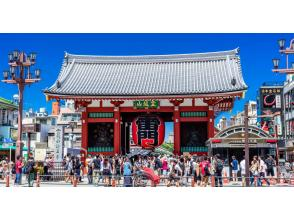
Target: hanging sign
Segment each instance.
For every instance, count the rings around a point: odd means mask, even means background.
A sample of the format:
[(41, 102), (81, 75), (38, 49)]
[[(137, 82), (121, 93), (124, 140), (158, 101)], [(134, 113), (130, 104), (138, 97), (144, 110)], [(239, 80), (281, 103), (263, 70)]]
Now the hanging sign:
[(165, 129), (164, 121), (159, 117), (155, 115), (149, 115), (145, 116), (140, 116), (134, 119), (132, 123), (132, 130), (133, 140), (135, 144), (142, 147), (143, 148), (154, 148), (161, 145), (164, 141)]
[(155, 109), (159, 108), (159, 100), (135, 100), (137, 101), (133, 101), (133, 107), (137, 109)]

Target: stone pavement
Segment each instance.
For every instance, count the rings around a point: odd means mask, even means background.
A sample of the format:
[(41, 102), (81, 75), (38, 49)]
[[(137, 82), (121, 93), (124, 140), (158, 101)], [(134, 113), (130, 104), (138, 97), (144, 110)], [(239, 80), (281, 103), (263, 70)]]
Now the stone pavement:
[[(40, 182), (40, 187), (73, 187), (73, 186), (70, 182), (60, 181), (51, 181), (49, 182), (43, 181)], [(105, 187), (105, 184), (100, 181), (98, 185), (96, 184), (88, 184), (88, 181), (87, 177), (83, 177), (83, 181), (78, 183), (76, 187)], [(10, 178), (10, 187), (28, 187), (27, 180), (24, 174), (22, 178), (22, 183), (20, 186), (16, 185), (14, 185), (14, 179)], [(230, 181), (229, 183), (224, 184), (224, 187), (242, 187), (242, 183), (241, 181), (235, 182)], [(293, 185), (286, 183), (277, 183), (279, 184), (271, 185), (271, 187), (293, 187), (294, 185)], [(6, 182), (4, 178), (4, 180), (0, 179), (0, 187), (6, 187)], [(165, 183), (162, 180), (159, 185), (156, 187), (166, 187)], [(183, 187), (187, 187), (185, 186), (191, 187), (191, 181), (190, 181), (182, 186)], [(122, 187), (123, 181), (122, 179), (117, 187)], [(147, 187), (151, 187), (151, 183), (149, 180), (147, 183)], [(34, 186), (36, 186), (36, 181), (34, 181)], [(175, 185), (174, 185), (170, 187), (175, 187)], [(197, 187), (199, 186), (194, 185)], [(207, 186), (210, 187), (210, 185)]]

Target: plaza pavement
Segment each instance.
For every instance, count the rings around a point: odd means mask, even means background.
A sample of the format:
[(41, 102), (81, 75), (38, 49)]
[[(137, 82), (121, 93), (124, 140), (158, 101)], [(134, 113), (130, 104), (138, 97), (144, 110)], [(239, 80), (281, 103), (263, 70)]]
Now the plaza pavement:
[[(40, 183), (40, 187), (74, 187), (71, 183), (63, 181), (54, 181), (47, 182), (41, 181)], [(106, 186), (100, 181), (98, 185), (96, 184), (88, 184), (88, 182), (87, 177), (83, 177), (83, 182), (78, 183), (76, 187), (104, 187)], [(24, 187), (28, 187), (27, 181), (25, 176), (23, 176), (22, 179), (22, 184), (19, 186), (15, 186), (14, 184), (14, 180), (10, 178), (10, 187)], [(230, 182), (224, 185), (224, 187), (242, 187), (242, 183), (241, 181), (235, 182)], [(289, 184), (285, 183), (278, 183), (280, 184), (271, 185), (271, 187), (293, 187), (294, 185)], [(0, 187), (6, 187), (6, 181), (1, 179), (0, 182)], [(166, 185), (161, 181), (159, 185), (156, 187), (166, 187)], [(123, 180), (121, 180), (119, 185), (116, 187), (122, 187)], [(150, 181), (148, 181), (147, 187), (151, 187)], [(187, 187), (191, 187), (191, 182), (189, 182)], [(34, 187), (36, 187), (36, 181), (34, 181)], [(175, 187), (174, 185), (170, 187)], [(183, 186), (181, 187), (185, 187), (187, 186)], [(207, 186), (210, 187), (210, 185)]]

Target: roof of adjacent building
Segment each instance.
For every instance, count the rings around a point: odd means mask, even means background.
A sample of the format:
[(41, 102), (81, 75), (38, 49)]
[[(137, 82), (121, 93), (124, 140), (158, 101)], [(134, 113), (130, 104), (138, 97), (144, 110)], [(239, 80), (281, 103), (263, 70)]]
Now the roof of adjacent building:
[(186, 95), (220, 93), (243, 91), (248, 88), (243, 79), (238, 49), (227, 51), (203, 53), (168, 55), (117, 56), (98, 56), (66, 54), (58, 77), (56, 81), (51, 87), (44, 90), (44, 93), (48, 95), (65, 96), (95, 96), (99, 97), (124, 96), (145, 96)]
[(4, 98), (0, 97), (0, 109), (6, 109), (17, 110), (18, 108), (18, 106), (11, 101)]

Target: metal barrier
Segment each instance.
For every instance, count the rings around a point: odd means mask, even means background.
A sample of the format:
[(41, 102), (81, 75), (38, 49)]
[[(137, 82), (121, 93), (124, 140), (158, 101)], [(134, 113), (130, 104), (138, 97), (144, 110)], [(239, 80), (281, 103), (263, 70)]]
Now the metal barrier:
[[(101, 175), (98, 172), (97, 175), (89, 176), (90, 184), (88, 180), (88, 176), (84, 175), (80, 176), (76, 175), (66, 175), (64, 171), (56, 174), (58, 175), (42, 175), (38, 172), (35, 176), (33, 184), (34, 186), (39, 187), (51, 185), (56, 186), (70, 186), (77, 187), (81, 186), (110, 187), (123, 187), (127, 186), (132, 187), (173, 187), (171, 186), (180, 187), (205, 187), (203, 186), (211, 187), (220, 186), (219, 181), (217, 182), (221, 178), (222, 186), (229, 187), (239, 186), (240, 187), (245, 186), (246, 177), (237, 177), (237, 182), (232, 181), (226, 176), (219, 177), (213, 175), (208, 178), (202, 178), (202, 180), (197, 179), (193, 176), (177, 176), (173, 177), (167, 176), (160, 176), (160, 180), (159, 184), (156, 184), (145, 176), (143, 175), (132, 175), (128, 176), (116, 175)], [(265, 177), (265, 178), (257, 176), (248, 178), (252, 187), (257, 186), (268, 186), (268, 182), (270, 186), (294, 186), (294, 177), (293, 175), (289, 177)], [(4, 186), (5, 187), (14, 186), (15, 175), (6, 175), (4, 179), (0, 181), (0, 187)], [(20, 186), (28, 186), (28, 180), (27, 175), (23, 174), (22, 183)]]

